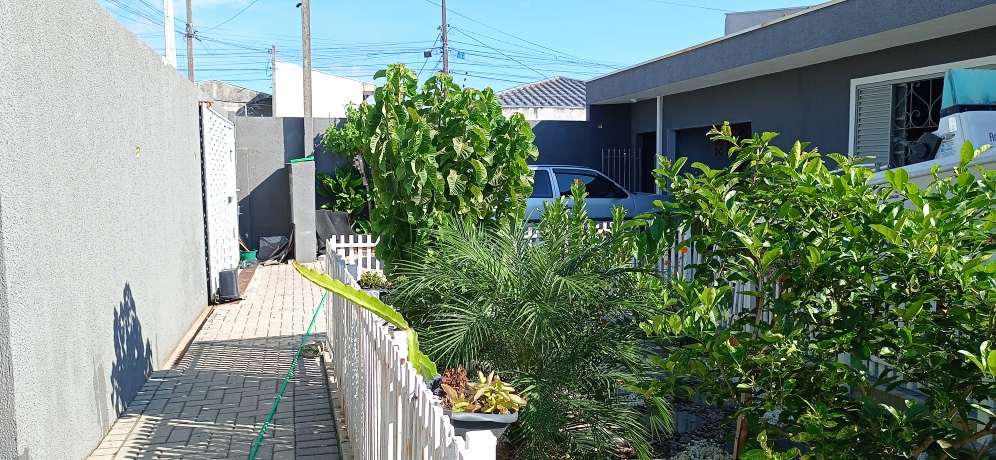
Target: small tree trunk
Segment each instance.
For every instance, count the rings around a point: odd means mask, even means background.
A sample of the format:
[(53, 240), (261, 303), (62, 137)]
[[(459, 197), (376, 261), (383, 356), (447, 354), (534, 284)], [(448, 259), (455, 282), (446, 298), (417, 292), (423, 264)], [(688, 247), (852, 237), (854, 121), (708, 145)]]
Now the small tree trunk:
[(368, 194), (367, 206), (368, 210), (368, 219), (372, 217), (372, 201), (370, 197), (371, 188), (368, 179), (368, 175), (366, 165), (361, 152), (358, 152), (353, 160), (353, 165), (361, 174), (362, 182), (366, 189)]

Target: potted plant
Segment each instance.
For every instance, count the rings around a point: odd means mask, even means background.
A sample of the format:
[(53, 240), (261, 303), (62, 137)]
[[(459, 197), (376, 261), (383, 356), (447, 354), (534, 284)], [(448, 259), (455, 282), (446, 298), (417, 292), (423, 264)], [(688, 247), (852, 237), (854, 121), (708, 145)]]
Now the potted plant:
[(379, 298), (383, 301), (387, 300), (387, 295), (394, 286), (380, 273), (372, 271), (365, 271), (360, 276), (357, 282), (362, 289)]
[(487, 376), (478, 370), (478, 381), (470, 382), (465, 369), (461, 366), (456, 369), (448, 369), (442, 379), (440, 387), (443, 393), (443, 401), (444, 413), (450, 417), (457, 436), (462, 436), (469, 431), (490, 430), (498, 439), (507, 427), (518, 419), (518, 411), (526, 405), (526, 401), (515, 393), (515, 389), (500, 379), (493, 371)]

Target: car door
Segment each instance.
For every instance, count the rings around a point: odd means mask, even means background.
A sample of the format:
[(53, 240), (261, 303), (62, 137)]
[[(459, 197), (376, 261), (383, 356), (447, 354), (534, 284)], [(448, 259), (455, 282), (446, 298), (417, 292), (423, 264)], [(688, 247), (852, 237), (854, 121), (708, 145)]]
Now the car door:
[(561, 196), (569, 196), (571, 192), (571, 185), (576, 181), (582, 182), (585, 186), (588, 196), (586, 200), (587, 211), (590, 218), (596, 220), (612, 220), (612, 206), (621, 206), (628, 209), (632, 209), (632, 198), (628, 192), (603, 175), (593, 170), (562, 168), (556, 168), (553, 170), (555, 177), (555, 183)]

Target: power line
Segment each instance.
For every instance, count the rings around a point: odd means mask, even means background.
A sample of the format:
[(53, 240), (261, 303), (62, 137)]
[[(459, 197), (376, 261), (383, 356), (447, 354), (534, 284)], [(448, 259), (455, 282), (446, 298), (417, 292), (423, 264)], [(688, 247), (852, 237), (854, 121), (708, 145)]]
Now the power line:
[(247, 10), (255, 4), (259, 0), (253, 0), (252, 2), (240, 11), (233, 16), (219, 24), (215, 26), (205, 30), (205, 31), (209, 31), (221, 26), (236, 18)]
[(467, 34), (463, 33), (462, 29), (452, 27), (452, 29), (468, 37), (497, 52), (501, 54), (507, 58), (540, 75), (545, 78), (549, 78), (546, 75), (511, 57), (506, 54), (499, 51), (482, 42), (471, 36)]
[(692, 8), (707, 10), (722, 12), (727, 13), (736, 13), (736, 11), (708, 7), (681, 3), (662, 0), (645, 0), (650, 2)]
[[(425, 66), (432, 55), (430, 54), (431, 55), (426, 57), (424, 62), (423, 62), (422, 66), (417, 74), (417, 79), (419, 79), (422, 71), (424, 70)], [(434, 50), (436, 45), (436, 44), (443, 34), (440, 32), (433, 44), (430, 50)]]
[[(500, 33), (532, 45), (558, 54), (583, 60), (583, 58), (555, 50), (538, 44), (506, 32), (476, 20), (451, 9), (447, 8), (447, 11), (464, 18), (470, 21)], [(441, 5), (431, 0), (424, 0), (438, 7), (442, 7)]]

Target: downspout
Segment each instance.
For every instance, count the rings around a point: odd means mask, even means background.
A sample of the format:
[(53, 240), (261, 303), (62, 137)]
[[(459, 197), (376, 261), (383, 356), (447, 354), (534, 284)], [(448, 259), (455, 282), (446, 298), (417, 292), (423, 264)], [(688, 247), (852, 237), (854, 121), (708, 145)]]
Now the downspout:
[[(660, 168), (660, 163), (657, 155), (665, 155), (665, 150), (664, 146), (665, 142), (665, 133), (663, 129), (663, 96), (656, 96), (656, 148), (654, 164), (656, 168)], [(660, 187), (655, 182), (655, 192), (659, 194), (661, 193)]]

